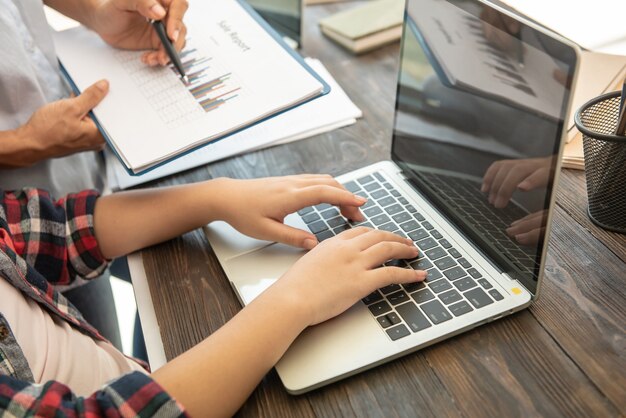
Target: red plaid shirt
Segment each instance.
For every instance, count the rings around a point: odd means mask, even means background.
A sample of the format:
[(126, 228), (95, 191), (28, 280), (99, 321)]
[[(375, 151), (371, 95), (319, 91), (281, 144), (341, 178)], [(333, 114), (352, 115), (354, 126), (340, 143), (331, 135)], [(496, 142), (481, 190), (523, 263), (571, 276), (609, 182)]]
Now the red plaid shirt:
[[(26, 189), (15, 192), (0, 192), (0, 276), (53, 314), (65, 320), (78, 330), (98, 340), (105, 340), (56, 289), (55, 285), (68, 285), (78, 277), (89, 279), (97, 277), (107, 268), (107, 262), (100, 252), (93, 228), (93, 213), (98, 194), (93, 190), (67, 196), (64, 200), (53, 201), (47, 192), (35, 189)], [(108, 383), (88, 398), (76, 397), (67, 386), (53, 380), (44, 384), (34, 384), (30, 370), (8, 324), (0, 311), (0, 415), (23, 417), (27, 416), (82, 417), (108, 416), (112, 417), (185, 416), (182, 407), (148, 376), (138, 372), (130, 373)]]

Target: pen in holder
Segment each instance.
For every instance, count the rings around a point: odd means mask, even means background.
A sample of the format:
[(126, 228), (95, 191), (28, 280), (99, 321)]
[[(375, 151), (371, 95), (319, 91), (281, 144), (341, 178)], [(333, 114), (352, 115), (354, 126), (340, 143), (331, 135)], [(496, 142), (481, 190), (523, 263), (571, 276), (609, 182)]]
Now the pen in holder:
[(588, 202), (588, 213), (591, 220), (600, 227), (617, 232), (626, 233), (626, 136), (615, 134), (619, 117), (621, 92), (612, 92), (595, 98), (586, 103), (576, 112), (575, 119), (576, 126), (583, 135), (583, 141)]

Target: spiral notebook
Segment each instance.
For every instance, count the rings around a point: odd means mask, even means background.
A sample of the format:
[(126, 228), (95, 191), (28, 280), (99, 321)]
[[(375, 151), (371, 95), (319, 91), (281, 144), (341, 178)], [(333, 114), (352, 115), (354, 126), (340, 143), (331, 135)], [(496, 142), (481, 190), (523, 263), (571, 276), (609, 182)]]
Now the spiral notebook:
[(131, 175), (141, 174), (203, 146), (224, 138), (275, 115), (327, 93), (330, 88), (279, 35), (262, 20), (251, 7), (242, 1), (232, 0), (211, 1), (191, 0), (185, 21), (188, 28), (187, 43), (180, 56), (190, 82), (183, 82), (172, 67), (150, 68), (140, 62), (141, 52), (117, 50), (107, 45), (94, 33), (83, 27), (55, 33), (55, 42), (61, 66), (74, 90), (80, 92), (102, 77), (110, 81), (110, 94), (92, 111), (97, 124), (116, 155)]

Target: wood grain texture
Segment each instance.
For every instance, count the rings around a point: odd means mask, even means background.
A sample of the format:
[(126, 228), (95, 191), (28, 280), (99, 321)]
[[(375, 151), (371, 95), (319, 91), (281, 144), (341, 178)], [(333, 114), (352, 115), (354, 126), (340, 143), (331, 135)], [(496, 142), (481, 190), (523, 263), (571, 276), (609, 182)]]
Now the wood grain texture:
[[(542, 297), (530, 309), (331, 385), (301, 396), (291, 396), (284, 390), (275, 371), (269, 373), (239, 412), (239, 416), (268, 417), (308, 417), (497, 416), (622, 416), (626, 414), (626, 332), (626, 237), (596, 228), (587, 218), (584, 179), (580, 173), (565, 170), (561, 177)], [(320, 58), (352, 99), (364, 111), (364, 118), (355, 125), (313, 138), (220, 161), (150, 184), (156, 186), (193, 182), (221, 176), (247, 178), (308, 172), (321, 172), (337, 175), (371, 163), (389, 158), (391, 130), (398, 60), (398, 45), (392, 45), (360, 57), (354, 57), (323, 37), (316, 23), (322, 17), (355, 3), (305, 7), (304, 48), (306, 55)], [(202, 232), (198, 230), (146, 250), (142, 254), (167, 359), (171, 359), (201, 341), (229, 320), (241, 307)]]

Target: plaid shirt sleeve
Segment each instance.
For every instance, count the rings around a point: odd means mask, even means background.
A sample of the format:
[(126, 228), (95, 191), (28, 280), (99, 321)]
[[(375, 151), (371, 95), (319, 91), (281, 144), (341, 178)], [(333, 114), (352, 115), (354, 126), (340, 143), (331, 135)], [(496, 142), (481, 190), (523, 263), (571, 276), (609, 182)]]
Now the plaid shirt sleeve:
[(5, 243), (10, 242), (13, 251), (47, 279), (53, 285), (68, 285), (77, 277), (88, 279), (96, 278), (106, 269), (107, 261), (100, 252), (94, 233), (93, 216), (96, 200), (99, 196), (96, 191), (85, 191), (75, 194), (71, 194), (57, 201), (52, 200), (48, 193), (38, 189), (31, 188), (2, 193), (2, 209), (4, 213), (0, 213), (0, 229), (10, 232), (10, 240), (4, 239)]
[(67, 386), (54, 381), (43, 384), (32, 384), (17, 380), (10, 377), (0, 375), (0, 414), (18, 418), (31, 416), (60, 418), (65, 417), (82, 417), (86, 418), (105, 417), (183, 417), (187, 416), (182, 407), (172, 398), (150, 377), (139, 372), (132, 372), (108, 383), (88, 398), (76, 397)]

